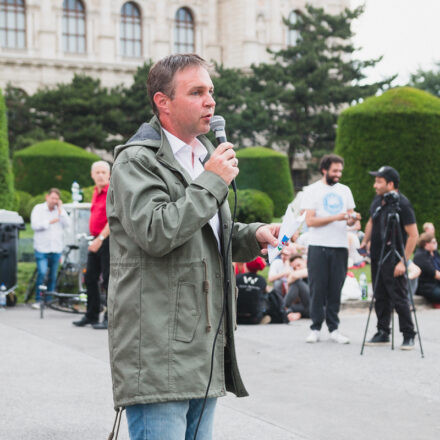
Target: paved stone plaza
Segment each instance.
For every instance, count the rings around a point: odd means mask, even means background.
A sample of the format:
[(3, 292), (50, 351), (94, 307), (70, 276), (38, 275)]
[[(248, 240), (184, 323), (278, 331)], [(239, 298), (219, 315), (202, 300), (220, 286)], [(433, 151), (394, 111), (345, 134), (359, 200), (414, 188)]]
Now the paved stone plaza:
[[(366, 347), (363, 357), (359, 353), (367, 316), (367, 311), (346, 309), (341, 314), (341, 331), (352, 339), (351, 345), (342, 346), (326, 340), (312, 346), (303, 342), (308, 333), (309, 320), (305, 320), (289, 325), (241, 326), (237, 333), (239, 361), (244, 379), (251, 396), (242, 400), (231, 396), (219, 400), (215, 426), (215, 440), (432, 440), (440, 438), (440, 310), (421, 308), (418, 314), (425, 357), (421, 359), (419, 345), (412, 352), (391, 351), (390, 347)], [(41, 321), (38, 312), (23, 305), (0, 312), (0, 440), (91, 440), (106, 439), (112, 427), (114, 416), (107, 348), (107, 332), (73, 327), (71, 315), (49, 310)], [(119, 439), (129, 439), (124, 415)], [(401, 335), (396, 332), (396, 344), (401, 345)], [(374, 316), (368, 335), (374, 333)]]

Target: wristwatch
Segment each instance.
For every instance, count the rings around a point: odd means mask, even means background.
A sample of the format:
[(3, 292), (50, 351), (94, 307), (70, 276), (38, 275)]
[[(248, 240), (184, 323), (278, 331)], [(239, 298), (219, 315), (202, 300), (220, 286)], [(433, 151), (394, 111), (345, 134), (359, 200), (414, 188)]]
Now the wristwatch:
[(106, 240), (105, 239), (105, 237), (101, 234), (97, 237), (102, 241)]

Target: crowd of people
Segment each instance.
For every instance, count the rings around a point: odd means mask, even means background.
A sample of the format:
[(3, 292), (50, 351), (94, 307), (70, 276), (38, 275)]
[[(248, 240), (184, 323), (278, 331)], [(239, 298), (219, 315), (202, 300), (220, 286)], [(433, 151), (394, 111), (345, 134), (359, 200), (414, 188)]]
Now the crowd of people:
[[(301, 200), (298, 213), (306, 212), (306, 221), (292, 237), (288, 245), (282, 248), (279, 257), (270, 264), (267, 277), (268, 284), (256, 272), (265, 268), (264, 264), (256, 265), (254, 260), (246, 265), (236, 264), (236, 270), (243, 273), (237, 275), (238, 299), (238, 323), (264, 324), (280, 321), (273, 318), (281, 312), (284, 316), (283, 322), (287, 323), (303, 318), (311, 318), (311, 332), (305, 341), (312, 343), (319, 341), (322, 324), (326, 322), (332, 341), (349, 344), (349, 339), (338, 331), (341, 294), (346, 277), (352, 274), (346, 270), (362, 268), (367, 264), (371, 264), (375, 311), (378, 319), (377, 332), (366, 345), (377, 345), (389, 343), (391, 313), (394, 307), (398, 315), (403, 339), (400, 349), (413, 349), (415, 333), (410, 311), (409, 292), (422, 296), (435, 305), (440, 302), (440, 261), (433, 223), (425, 223), (420, 238), (417, 229), (414, 211), (408, 199), (399, 190), (400, 176), (394, 168), (386, 166), (369, 173), (375, 178), (374, 185), (376, 195), (370, 209), (370, 217), (366, 223), (365, 232), (361, 230), (360, 215), (354, 211), (354, 201), (349, 188), (339, 183), (343, 168), (343, 158), (332, 155), (323, 157), (321, 164), (322, 178), (296, 197)], [(385, 229), (389, 213), (394, 210), (399, 214), (400, 233), (396, 230), (387, 233)], [(397, 255), (388, 255), (391, 244), (391, 233), (395, 234)], [(259, 302), (252, 302), (249, 298), (251, 290), (259, 296)], [(389, 194), (396, 199), (390, 203), (384, 202)], [(261, 281), (248, 286), (257, 276)], [(258, 310), (253, 319), (249, 310)], [(408, 269), (408, 277), (403, 276)]]

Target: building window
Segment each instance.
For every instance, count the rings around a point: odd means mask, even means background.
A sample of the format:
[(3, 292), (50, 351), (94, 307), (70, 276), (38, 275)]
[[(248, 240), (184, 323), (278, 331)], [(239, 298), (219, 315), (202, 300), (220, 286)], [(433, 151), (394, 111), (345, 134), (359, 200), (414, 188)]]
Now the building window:
[[(287, 32), (287, 44), (288, 46), (292, 46), (296, 45), (296, 42), (299, 35), (299, 32), (288, 27)], [(295, 24), (297, 20), (297, 13), (296, 11), (292, 11), (289, 15), (289, 16), (288, 20), (290, 24)]]
[(174, 53), (191, 53), (195, 52), (194, 37), (194, 20), (192, 15), (190, 11), (186, 8), (180, 8), (176, 13), (175, 19), (174, 38)]
[(121, 9), (121, 36), (120, 40), (121, 46), (121, 55), (127, 57), (141, 57), (141, 15), (138, 6), (133, 2), (126, 2)]
[(73, 53), (84, 53), (86, 49), (85, 18), (85, 9), (83, 3), (79, 0), (64, 0), (63, 3), (62, 36), (63, 46), (63, 51)]
[(0, 46), (5, 48), (20, 49), (25, 48), (25, 5), (23, 0), (0, 0)]

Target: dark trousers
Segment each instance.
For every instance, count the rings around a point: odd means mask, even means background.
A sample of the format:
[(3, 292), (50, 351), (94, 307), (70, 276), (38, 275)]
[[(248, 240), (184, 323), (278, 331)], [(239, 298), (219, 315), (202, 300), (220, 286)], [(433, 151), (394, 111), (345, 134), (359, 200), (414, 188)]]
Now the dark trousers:
[(109, 265), (110, 261), (109, 252), (109, 240), (107, 237), (103, 242), (101, 247), (96, 253), (90, 252), (88, 253), (86, 274), (85, 278), (85, 282), (87, 290), (87, 308), (86, 317), (92, 321), (99, 321), (100, 306), (101, 304), (99, 286), (98, 284), (100, 276), (102, 273), (103, 287), (107, 293), (107, 291), (109, 276)]
[(422, 296), (426, 298), (429, 302), (436, 303), (440, 303), (440, 282), (436, 280), (435, 283), (420, 285), (417, 291), (417, 294)]
[(302, 318), (309, 318), (310, 298), (310, 292), (309, 287), (307, 283), (300, 279), (289, 285), (288, 292), (284, 299), (284, 305), (287, 309), (287, 313), (292, 312), (301, 313)]
[(399, 317), (399, 328), (405, 337), (414, 337), (415, 334), (409, 305), (407, 283), (405, 276), (394, 277), (394, 270), (395, 264), (392, 262), (388, 263), (385, 261), (381, 268), (380, 273), (378, 273), (378, 262), (372, 260), (371, 268), (372, 272), (373, 288), (376, 284), (376, 278), (379, 277), (377, 283), (376, 289), (374, 293), (375, 301), (375, 310), (378, 321), (377, 328), (389, 334), (390, 328), (391, 315), (394, 307)]
[(320, 330), (324, 319), (330, 332), (336, 330), (339, 325), (339, 319), (338, 315), (340, 306), (341, 291), (345, 280), (347, 268), (348, 254), (347, 248), (336, 248), (310, 245), (308, 249), (307, 265), (308, 267), (308, 278), (311, 298), (310, 301), (310, 317), (312, 320), (311, 330)]

